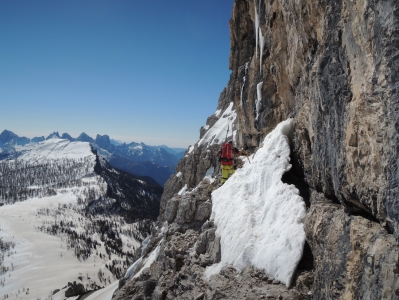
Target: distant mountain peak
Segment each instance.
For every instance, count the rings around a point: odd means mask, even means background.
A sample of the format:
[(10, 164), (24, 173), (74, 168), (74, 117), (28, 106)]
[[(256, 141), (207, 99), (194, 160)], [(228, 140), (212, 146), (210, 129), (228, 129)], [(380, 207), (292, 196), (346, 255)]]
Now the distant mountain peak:
[(17, 135), (11, 131), (10, 131), (6, 129), (4, 130), (3, 131), (0, 135), (0, 136), (4, 135), (8, 134), (6, 135), (12, 134), (13, 135)]
[(49, 135), (46, 139), (46, 140), (51, 139), (57, 138), (61, 138), (58, 132), (59, 131), (55, 132), (54, 132)]
[(8, 144), (6, 143), (17, 145), (24, 145), (30, 142), (30, 141), (28, 138), (24, 137), (20, 137), (11, 131), (7, 130), (4, 130), (0, 135), (0, 144)]
[(18, 136), (14, 133), (13, 132), (8, 130), (4, 130), (0, 135), (0, 142), (5, 143), (10, 141), (14, 138), (18, 138)]
[(66, 139), (70, 141), (75, 141), (75, 138), (74, 138), (70, 135), (67, 133), (63, 133), (61, 137), (62, 139)]
[(88, 135), (84, 132), (82, 132), (76, 140), (84, 142), (94, 143), (95, 142), (93, 138)]

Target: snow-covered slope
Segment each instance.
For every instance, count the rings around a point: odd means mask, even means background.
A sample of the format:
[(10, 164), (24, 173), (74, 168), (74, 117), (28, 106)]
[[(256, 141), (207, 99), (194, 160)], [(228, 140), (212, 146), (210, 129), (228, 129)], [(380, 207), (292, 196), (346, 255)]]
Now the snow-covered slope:
[(11, 203), (18, 201), (36, 197), (53, 195), (66, 188), (71, 188), (81, 185), (84, 178), (92, 177), (95, 183), (86, 186), (93, 189), (96, 198), (102, 196), (106, 191), (106, 184), (95, 172), (94, 168), (96, 164), (96, 155), (91, 151), (91, 147), (89, 143), (81, 142), (72, 142), (62, 139), (54, 138), (37, 143), (33, 143), (23, 146), (3, 160), (0, 160), (0, 201), (2, 200), (6, 203)]
[(252, 266), (262, 270), (289, 286), (293, 275), (302, 255), (305, 239), (303, 224), (306, 212), (305, 204), (295, 186), (286, 184), (281, 181), (282, 175), (290, 169), (290, 152), (288, 136), (292, 130), (291, 119), (281, 123), (265, 139), (262, 146), (252, 158), (251, 162), (247, 161), (242, 169), (238, 169), (234, 175), (222, 186), (212, 193), (212, 217), (217, 227), (216, 234), (221, 237), (221, 262), (209, 268), (206, 273), (208, 277), (216, 273), (224, 266), (230, 264), (239, 270)]
[(95, 156), (91, 150), (90, 144), (86, 142), (71, 142), (67, 140), (54, 137), (45, 141), (38, 143), (29, 144), (19, 149), (20, 154), (19, 154), (18, 158), (33, 163), (39, 163), (47, 161), (45, 160), (58, 159), (76, 159), (90, 157), (92, 161), (92, 167), (94, 167), (95, 160)]
[(61, 289), (69, 282), (75, 281), (82, 284), (86, 290), (93, 290), (106, 285), (123, 276), (125, 270), (133, 261), (133, 254), (139, 243), (150, 233), (152, 221), (159, 214), (159, 204), (162, 188), (152, 180), (131, 175), (110, 167), (106, 161), (93, 152), (90, 144), (86, 142), (70, 141), (54, 137), (43, 142), (25, 145), (21, 147), (6, 159), (0, 161), (0, 202), (6, 203), (0, 209), (0, 282), (0, 300), (8, 298), (25, 299), (50, 298), (54, 290)]
[[(96, 286), (103, 286), (117, 279), (105, 265), (111, 264), (112, 260), (121, 264), (127, 259), (125, 251), (131, 252), (140, 245), (135, 238), (126, 234), (135, 230), (135, 225), (123, 223), (117, 216), (110, 218), (98, 216), (90, 220), (86, 219), (76, 205), (76, 197), (71, 193), (65, 193), (57, 196), (32, 199), (26, 201), (0, 207), (0, 237), (6, 242), (11, 242), (15, 244), (4, 256), (4, 266), (9, 269), (4, 273), (0, 273), (0, 296), (8, 295), (10, 299), (33, 299), (50, 297), (55, 289), (60, 289), (70, 282), (76, 281), (83, 284), (86, 289), (92, 289)], [(112, 253), (111, 256), (107, 254), (107, 245), (111, 240), (107, 238), (100, 239), (102, 233), (96, 233), (87, 229), (96, 227), (96, 218), (101, 222), (117, 222), (122, 225), (118, 232), (127, 232), (120, 235), (123, 254)], [(60, 227), (62, 223), (68, 223), (66, 229), (85, 237), (71, 240), (74, 234), (53, 231), (56, 226)], [(98, 245), (92, 250), (87, 242), (90, 239)], [(83, 251), (78, 257), (79, 249), (92, 251), (90, 255)], [(102, 275), (98, 276), (100, 269)]]

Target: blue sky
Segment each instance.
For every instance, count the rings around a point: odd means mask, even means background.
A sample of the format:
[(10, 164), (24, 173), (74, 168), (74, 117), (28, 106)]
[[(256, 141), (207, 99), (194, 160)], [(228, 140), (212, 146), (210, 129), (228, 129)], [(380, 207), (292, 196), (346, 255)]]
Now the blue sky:
[(215, 111), (219, 96), (229, 79), (228, 61), (230, 46), (228, 22), (231, 17), (233, 0), (60, 0), (2, 0), (0, 4), (0, 132), (6, 128), (17, 134), (29, 137), (47, 135), (53, 131), (66, 132), (76, 137), (83, 131), (94, 137), (98, 134), (107, 134), (118, 140), (142, 142), (152, 145), (165, 144), (172, 147), (185, 147), (198, 141), (200, 127), (205, 125), (206, 118)]

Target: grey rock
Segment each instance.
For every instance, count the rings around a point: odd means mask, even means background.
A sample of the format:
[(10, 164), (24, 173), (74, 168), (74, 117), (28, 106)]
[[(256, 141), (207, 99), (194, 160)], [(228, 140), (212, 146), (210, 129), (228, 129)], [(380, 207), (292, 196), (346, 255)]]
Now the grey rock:
[(164, 210), (163, 218), (165, 221), (172, 222), (176, 216), (176, 215), (180, 200), (176, 197), (172, 197), (166, 204), (165, 211)]
[(198, 221), (202, 221), (202, 222), (208, 219), (209, 219), (210, 216), (212, 211), (212, 204), (209, 200), (198, 205), (195, 215), (195, 220)]
[(176, 223), (180, 224), (192, 222), (195, 215), (196, 208), (196, 204), (195, 197), (192, 197), (192, 195), (186, 195), (188, 196), (183, 196), (179, 203), (178, 209), (176, 215)]
[[(399, 7), (396, 0), (325, 1), (319, 0), (288, 1), (236, 0), (233, 6), (230, 28), (231, 48), (229, 66), (232, 72), (227, 86), (220, 95), (217, 107), (222, 113), (218, 116), (212, 115), (200, 131), (200, 138), (223, 116), (223, 112), (233, 100), (237, 118), (232, 130), (235, 134), (237, 146), (255, 152), (263, 138), (281, 121), (291, 117), (294, 122), (294, 133), (291, 139), (293, 171), (284, 175), (284, 180), (297, 185), (309, 208), (305, 224), (306, 239), (310, 249), (299, 268), (292, 288), (288, 289), (260, 270), (249, 268), (240, 273), (227, 266), (208, 281), (203, 281), (205, 267), (221, 260), (220, 238), (216, 237), (214, 224), (208, 220), (211, 212), (211, 191), (219, 186), (219, 163), (215, 154), (220, 148), (221, 140), (212, 145), (194, 144), (177, 165), (176, 170), (179, 175), (173, 175), (165, 185), (158, 222), (169, 221), (169, 235), (161, 241), (163, 251), (151, 268), (150, 280), (156, 283), (150, 296), (146, 296), (140, 283), (132, 281), (119, 291), (121, 299), (135, 295), (157, 299), (195, 299), (199, 295), (206, 299), (398, 299), (399, 189), (399, 95), (397, 85), (399, 74)], [(255, 27), (256, 11), (259, 15), (259, 24), (265, 43), (263, 48), (257, 48)], [(214, 167), (215, 182), (203, 179), (209, 167)], [(181, 197), (176, 195), (186, 184), (189, 192)], [(258, 99), (258, 85), (261, 81), (262, 100)]]
[(399, 285), (399, 272), (397, 266), (399, 251), (397, 244), (393, 235), (389, 234), (377, 223), (358, 216), (348, 216), (340, 205), (331, 203), (326, 200), (322, 201), (322, 196), (314, 193), (311, 197), (316, 198), (308, 214), (305, 225), (307, 237), (315, 258), (315, 276), (312, 291), (314, 299), (399, 299), (397, 292)]

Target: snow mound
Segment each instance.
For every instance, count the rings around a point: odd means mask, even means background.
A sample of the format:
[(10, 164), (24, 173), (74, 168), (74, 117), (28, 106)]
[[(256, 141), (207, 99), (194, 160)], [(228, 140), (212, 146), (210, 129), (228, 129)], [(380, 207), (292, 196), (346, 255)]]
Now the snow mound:
[(222, 186), (212, 193), (213, 204), (211, 217), (217, 226), (216, 234), (221, 238), (221, 262), (207, 268), (205, 276), (208, 280), (212, 274), (217, 274), (224, 265), (232, 265), (239, 271), (249, 266), (264, 270), (268, 274), (290, 287), (294, 272), (302, 256), (305, 240), (305, 234), (303, 224), (306, 212), (305, 204), (295, 186), (286, 184), (281, 181), (282, 175), (290, 169), (290, 152), (288, 136), (292, 133), (292, 119), (288, 119), (277, 126), (264, 140), (263, 147), (259, 149), (251, 160), (251, 164), (247, 161), (242, 169), (238, 169), (232, 177)]

